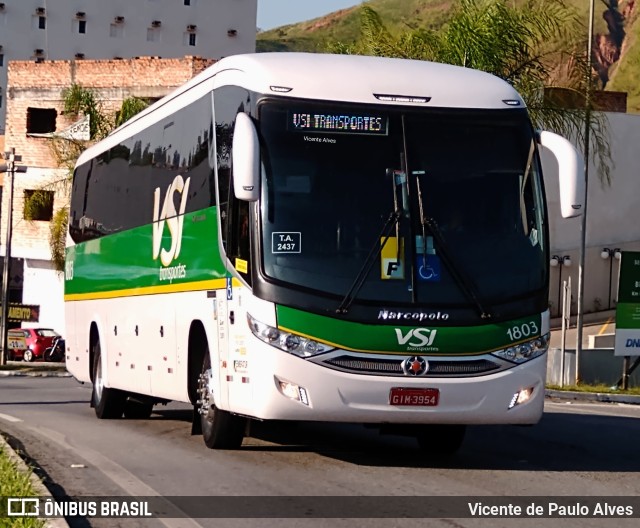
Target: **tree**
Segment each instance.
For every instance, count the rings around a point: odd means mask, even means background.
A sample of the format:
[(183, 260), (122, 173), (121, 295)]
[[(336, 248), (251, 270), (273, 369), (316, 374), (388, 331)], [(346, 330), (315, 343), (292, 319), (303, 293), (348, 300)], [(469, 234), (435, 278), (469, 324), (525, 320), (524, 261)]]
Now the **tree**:
[[(576, 12), (559, 0), (526, 0), (517, 4), (503, 0), (458, 0), (448, 23), (438, 30), (409, 29), (397, 35), (388, 31), (378, 13), (366, 5), (361, 6), (361, 36), (355, 44), (331, 43), (329, 50), (336, 53), (349, 53), (434, 61), (482, 70), (502, 78), (514, 86), (526, 103), (534, 126), (555, 131), (584, 144), (586, 122), (589, 126), (590, 150), (603, 183), (610, 183), (611, 152), (608, 137), (608, 122), (605, 114), (587, 107), (583, 94), (597, 87), (597, 75), (587, 67), (585, 41), (586, 31)], [(548, 88), (561, 87), (577, 95), (577, 104), (569, 105), (548, 96)]]
[(106, 112), (99, 96), (95, 91), (74, 84), (62, 91), (64, 113), (73, 117), (89, 116), (89, 140), (85, 141), (56, 135), (51, 138), (50, 147), (53, 156), (59, 168), (65, 169), (64, 174), (58, 179), (48, 183), (25, 200), (25, 219), (36, 219), (39, 208), (51, 197), (50, 191), (54, 190), (66, 197), (67, 202), (55, 211), (50, 222), (49, 243), (53, 263), (56, 270), (60, 271), (64, 269), (66, 237), (68, 222), (68, 205), (75, 164), (81, 153), (92, 144), (103, 138), (116, 128), (148, 106), (148, 102), (142, 98), (132, 97), (123, 100), (120, 108), (113, 116)]

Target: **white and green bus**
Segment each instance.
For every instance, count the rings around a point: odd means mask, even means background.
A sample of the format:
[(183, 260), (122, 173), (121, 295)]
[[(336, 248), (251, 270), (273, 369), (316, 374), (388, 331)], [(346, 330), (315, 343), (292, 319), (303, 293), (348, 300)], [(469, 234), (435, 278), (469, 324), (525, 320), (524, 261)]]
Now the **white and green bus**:
[(429, 62), (342, 55), (267, 53), (224, 58), (84, 152), (77, 162), (71, 199), (65, 280), (68, 370), (80, 381), (93, 383), (92, 403), (98, 418), (149, 417), (154, 403), (189, 402), (194, 408), (194, 431), (201, 431), (209, 448), (239, 448), (251, 420), (328, 421), (379, 425), (383, 431), (414, 435), (422, 448), (436, 452), (457, 450), (468, 424), (534, 424), (542, 415), (549, 330), (549, 233), (539, 150), (557, 161), (563, 217), (579, 215), (583, 197), (582, 162), (572, 144), (554, 133), (534, 131), (521, 97), (509, 84), (484, 72)]

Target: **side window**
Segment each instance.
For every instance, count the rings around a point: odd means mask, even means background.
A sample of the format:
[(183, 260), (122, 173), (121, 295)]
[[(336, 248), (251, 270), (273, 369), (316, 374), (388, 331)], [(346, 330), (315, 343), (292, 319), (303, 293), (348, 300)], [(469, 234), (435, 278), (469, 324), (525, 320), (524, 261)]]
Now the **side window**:
[(225, 86), (214, 91), (214, 102), (216, 145), (216, 158), (218, 173), (218, 189), (222, 239), (224, 249), (230, 261), (241, 275), (250, 283), (251, 265), (250, 251), (251, 229), (250, 203), (237, 200), (234, 195), (232, 173), (232, 141), (236, 115), (240, 112), (249, 112), (251, 100), (250, 93), (244, 89), (232, 86)]
[(215, 193), (212, 174), (213, 170), (209, 162), (209, 146), (213, 128), (211, 98), (207, 95), (160, 121), (150, 125), (134, 136), (125, 139), (119, 144), (76, 169), (74, 176), (70, 213), (69, 231), (74, 241), (79, 242), (153, 223), (154, 217), (154, 192), (160, 187), (162, 199), (177, 175), (191, 179), (185, 213), (189, 213), (215, 205)]

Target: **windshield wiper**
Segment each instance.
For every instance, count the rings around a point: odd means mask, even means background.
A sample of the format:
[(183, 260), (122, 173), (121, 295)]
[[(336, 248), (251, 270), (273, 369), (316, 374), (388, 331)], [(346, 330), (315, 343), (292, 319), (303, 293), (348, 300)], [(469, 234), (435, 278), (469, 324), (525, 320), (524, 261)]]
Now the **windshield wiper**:
[[(365, 260), (356, 277), (342, 301), (335, 312), (341, 314), (347, 313), (355, 298), (365, 281), (373, 265), (382, 251), (391, 235), (394, 227), (398, 226), (402, 214), (402, 210), (396, 209), (387, 218), (380, 233), (376, 238)], [(379, 239), (383, 239), (381, 243)]]
[(420, 218), (423, 228), (426, 226), (434, 238), (440, 253), (441, 258), (456, 283), (467, 297), (474, 303), (482, 319), (487, 319), (492, 318), (492, 313), (483, 303), (480, 299), (479, 294), (475, 285), (469, 278), (456, 264), (450, 253), (446, 242), (439, 227), (434, 219), (430, 217), (426, 217), (421, 209), (420, 214)]
[[(386, 219), (381, 231), (375, 240), (363, 264), (342, 301), (335, 312), (341, 314), (347, 313), (349, 309), (363, 285), (373, 265), (381, 253), (395, 228), (395, 236), (397, 243), (396, 262), (402, 262), (402, 245), (400, 241), (400, 218), (409, 216), (408, 179), (405, 171), (401, 170), (386, 169), (386, 174), (391, 180), (393, 192), (393, 210)], [(398, 187), (400, 186), (401, 202), (398, 198)]]

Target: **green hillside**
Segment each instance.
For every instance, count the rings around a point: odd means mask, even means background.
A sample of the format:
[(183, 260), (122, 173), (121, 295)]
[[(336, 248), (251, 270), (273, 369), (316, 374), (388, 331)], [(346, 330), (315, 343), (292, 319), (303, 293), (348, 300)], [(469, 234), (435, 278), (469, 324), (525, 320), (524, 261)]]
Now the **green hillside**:
[[(595, 0), (595, 15), (596, 53), (606, 61), (612, 57), (618, 59), (608, 70), (607, 90), (628, 92), (628, 112), (640, 113), (640, 84), (638, 80), (640, 73), (640, 3), (630, 0), (618, 0), (616, 17), (604, 12), (606, 7), (602, 1)], [(257, 50), (261, 52), (268, 51), (295, 51), (324, 52), (330, 42), (353, 43), (360, 33), (359, 6), (351, 8), (337, 11), (326, 16), (295, 24), (284, 26), (259, 33), (257, 39)], [(390, 31), (399, 32), (418, 27), (437, 29), (447, 22), (452, 8), (456, 0), (370, 0), (365, 3), (378, 12)], [(586, 48), (589, 2), (583, 0), (565, 0), (566, 4), (573, 6), (584, 21)], [(613, 35), (607, 26), (606, 19), (613, 21), (617, 18), (621, 22)], [(619, 35), (624, 35), (621, 48), (617, 50), (614, 42), (623, 38)], [(517, 4), (527, 0), (512, 0)]]

